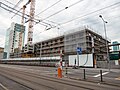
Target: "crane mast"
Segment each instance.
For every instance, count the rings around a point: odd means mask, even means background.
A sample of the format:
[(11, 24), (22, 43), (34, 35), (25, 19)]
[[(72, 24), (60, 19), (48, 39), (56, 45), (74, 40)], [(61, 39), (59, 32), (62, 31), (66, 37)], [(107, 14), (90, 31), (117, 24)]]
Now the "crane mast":
[(24, 5), (22, 9), (23, 9), (22, 17), (21, 24), (21, 32), (19, 34), (19, 50), (22, 50), (23, 43), (21, 42), (23, 42), (23, 38), (24, 26), (24, 18), (26, 5)]
[(28, 22), (29, 22), (28, 27), (28, 31), (27, 44), (27, 50), (29, 53), (29, 45), (32, 45), (33, 35), (33, 31), (34, 21), (35, 7), (35, 0), (28, 0), (28, 2), (24, 5), (22, 9), (23, 9), (23, 11), (21, 23), (22, 27), (21, 25), (21, 31), (19, 35), (19, 50), (23, 50), (22, 49), (23, 44), (22, 46), (23, 42), (22, 44), (23, 38), (23, 34), (22, 36), (23, 33), (23, 29), (24, 31), (23, 27), (24, 29), (24, 21), (25, 9), (28, 4), (30, 4), (30, 12)]
[(34, 20), (35, 8), (35, 0), (30, 0), (31, 4), (30, 2), (30, 13), (29, 22), (28, 31), (28, 35), (27, 44), (30, 45), (32, 44), (33, 38), (33, 31), (34, 27), (33, 29), (34, 24)]

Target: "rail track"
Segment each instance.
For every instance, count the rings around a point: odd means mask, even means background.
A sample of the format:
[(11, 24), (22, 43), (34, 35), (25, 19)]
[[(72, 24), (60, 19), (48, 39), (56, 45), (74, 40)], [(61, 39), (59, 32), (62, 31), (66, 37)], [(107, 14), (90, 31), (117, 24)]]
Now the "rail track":
[[(67, 79), (60, 79), (49, 76), (47, 76), (43, 75), (30, 72), (26, 71), (28, 72), (25, 71), (17, 70), (14, 69), (14, 71), (6, 68), (2, 68), (5, 70), (0, 70), (2, 72), (7, 74), (11, 76), (16, 75), (14, 77), (18, 78), (22, 80), (24, 80), (28, 82), (30, 82), (34, 84), (37, 84), (38, 86), (38, 88), (42, 86), (43, 88), (43, 86), (48, 89), (51, 90), (62, 90), (57, 88), (58, 86), (55, 87), (50, 85), (45, 85), (40, 83), (34, 80), (43, 80), (44, 82), (44, 80), (51, 83), (51, 82), (54, 83), (59, 83), (63, 85), (70, 86), (71, 87), (72, 85), (72, 89), (74, 86), (74, 88), (78, 88), (84, 90), (84, 89), (87, 90), (94, 90), (94, 89), (99, 87), (100, 88), (103, 90), (104, 90), (104, 86), (101, 87), (101, 86), (88, 83), (81, 81), (73, 81), (75, 80), (71, 81)], [(33, 79), (31, 82), (30, 78), (34, 78)], [(38, 90), (40, 90), (39, 88)], [(13, 73), (10, 73), (11, 72)]]
[[(55, 78), (51, 78), (46, 76), (40, 75), (39, 76), (36, 74), (32, 75), (34, 74), (30, 73), (26, 72), (28, 73), (15, 71), (13, 73), (13, 70), (3, 69), (5, 70), (0, 70), (1, 72), (6, 73), (3, 75), (7, 75), (6, 74), (10, 76), (9, 78), (13, 76), (15, 77), (13, 78), (19, 78), (19, 79), (27, 81), (32, 83), (35, 84), (39, 85), (39, 87), (44, 86), (46, 89), (46, 87), (50, 90), (60, 90), (62, 89), (55, 88), (53, 87), (55, 86), (51, 87), (47, 85), (41, 84), (32, 80), (32, 81), (28, 78), (32, 78), (30, 77), (34, 78), (33, 77), (37, 79), (42, 79), (48, 81), (46, 82), (50, 81), (51, 82), (63, 84), (71, 87), (71, 86), (75, 88), (78, 88), (84, 90), (84, 89), (87, 90), (95, 90), (90, 88), (85, 87), (72, 83), (71, 84), (68, 80), (64, 80)], [(27, 77), (27, 78), (24, 77), (28, 76)]]
[[(52, 87), (39, 83), (32, 80), (30, 78), (26, 78), (26, 76), (20, 75), (20, 73), (17, 72), (15, 73), (15, 72), (10, 73), (10, 72), (6, 72), (6, 71), (0, 70), (0, 75), (1, 75), (25, 87), (27, 87), (28, 88), (28, 90), (42, 90), (42, 89), (40, 89), (40, 87), (45, 88), (45, 90), (58, 90)], [(24, 75), (26, 75), (25, 73)], [(3, 73), (5, 73), (3, 74)], [(2, 72), (2, 73), (1, 72)], [(18, 74), (17, 74), (18, 73)], [(44, 89), (43, 90), (44, 90)]]
[[(11, 81), (15, 82), (15, 83), (19, 84), (21, 86), (25, 87), (26, 89), (25, 90), (33, 90), (32, 88), (13, 79), (8, 77), (10, 77), (0, 72), (0, 76), (1, 76)], [(7, 89), (7, 90), (10, 90), (10, 89)], [(6, 90), (6, 89), (5, 90)]]

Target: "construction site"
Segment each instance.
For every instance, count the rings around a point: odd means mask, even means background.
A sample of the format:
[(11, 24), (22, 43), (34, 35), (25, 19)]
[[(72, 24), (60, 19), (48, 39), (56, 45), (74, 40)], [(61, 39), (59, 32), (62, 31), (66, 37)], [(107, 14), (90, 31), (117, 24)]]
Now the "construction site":
[(120, 34), (120, 0), (58, 0), (0, 0), (0, 90), (120, 90)]
[[(102, 65), (101, 63), (105, 62), (104, 67), (107, 67), (107, 63), (109, 60), (108, 61), (109, 46), (108, 46), (111, 42), (105, 36), (105, 38), (101, 35), (90, 28), (88, 27), (78, 27), (73, 29), (66, 32), (64, 32), (64, 34), (54, 38), (51, 38), (47, 40), (40, 41), (36, 43), (33, 43), (33, 39), (34, 25), (41, 22), (49, 26), (46, 30), (48, 30), (52, 28), (54, 28), (57, 26), (53, 26), (40, 20), (35, 18), (35, 0), (28, 0), (28, 2), (21, 8), (22, 12), (18, 11), (17, 12), (13, 17), (20, 14), (21, 18), (21, 24), (14, 23), (10, 26), (13, 27), (12, 31), (10, 27), (9, 32), (9, 33), (13, 33), (8, 38), (10, 42), (7, 44), (6, 48), (11, 48), (7, 50), (9, 52), (4, 54), (11, 59), (12, 58), (16, 59), (19, 58), (23, 59), (24, 58), (38, 58), (41, 60), (44, 58), (49, 58), (49, 59), (52, 63), (52, 57), (53, 59), (54, 57), (53, 62), (57, 62), (59, 61), (55, 61), (55, 57), (59, 57), (59, 60), (61, 57), (63, 61), (66, 65), (68, 64), (72, 66), (74, 65), (74, 63), (79, 66), (96, 67), (102, 67)], [(25, 23), (28, 23), (27, 42), (28, 43), (24, 44), (25, 36)], [(27, 5), (31, 6), (30, 7), (30, 11), (29, 15), (25, 13), (26, 11)], [(7, 7), (9, 8), (11, 8), (4, 4), (5, 3), (0, 2), (2, 8), (2, 5)], [(79, 62), (80, 57), (81, 59), (82, 57), (83, 61)], [(75, 63), (76, 61), (77, 58), (77, 63)], [(68, 7), (64, 8), (67, 9), (67, 8)], [(79, 51), (78, 49), (79, 47)], [(71, 61), (72, 59), (72, 63)]]
[[(40, 57), (40, 61), (42, 57), (53, 57), (60, 56), (60, 51), (62, 51), (62, 54), (63, 62), (64, 60), (67, 65), (70, 61), (69, 60), (69, 56), (78, 54), (76, 50), (78, 47), (81, 48), (81, 54), (91, 54), (92, 62), (93, 62), (92, 67), (95, 67), (97, 61), (101, 60), (102, 61), (106, 61), (104, 57), (107, 57), (107, 48), (105, 47), (106, 41), (106, 39), (104, 38), (100, 35), (86, 27), (81, 28), (81, 27), (76, 28), (72, 30), (70, 30), (63, 35), (55, 38), (53, 38), (43, 41), (36, 43), (33, 44), (33, 31), (34, 23), (39, 23), (40, 21), (39, 19), (38, 21), (34, 18), (35, 16), (35, 0), (28, 0), (28, 1), (24, 6), (23, 4), (22, 11), (21, 27), (21, 29), (19, 32), (18, 47), (14, 47), (14, 43), (15, 41), (14, 37), (16, 37), (13, 35), (12, 49), (9, 54), (10, 58), (33, 58)], [(29, 18), (25, 21), (28, 22), (28, 28), (27, 45), (26, 43), (24, 47), (24, 30), (25, 16), (26, 16)], [(28, 4), (30, 4), (30, 14), (28, 15), (25, 14), (25, 10)], [(110, 43), (107, 39), (107, 46)], [(16, 12), (15, 14), (17, 14)], [(77, 59), (79, 59), (78, 57)], [(79, 65), (79, 62), (78, 63)]]
[[(81, 50), (81, 54), (78, 56), (85, 55), (86, 55), (83, 59), (86, 58), (88, 58), (89, 61), (89, 57), (87, 55), (93, 55), (90, 58), (93, 60), (90, 62), (93, 62), (91, 67), (95, 67), (96, 64), (100, 62), (98, 61), (107, 61), (105, 57), (107, 56), (106, 51), (107, 51), (105, 46), (106, 40), (106, 39), (97, 33), (92, 30), (91, 30), (87, 27), (79, 27), (74, 29), (73, 29), (68, 32), (65, 32), (65, 35), (64, 35), (54, 38), (49, 39), (44, 41), (38, 42), (34, 44), (32, 44), (33, 49), (31, 48), (30, 50), (34, 50), (32, 51), (26, 52), (26, 46), (22, 48), (22, 52), (20, 53), (15, 53), (15, 52), (10, 54), (10, 58), (40, 58), (40, 61), (43, 57), (46, 58), (50, 58), (48, 59), (52, 61), (50, 62), (58, 62), (58, 60), (55, 61), (55, 56), (56, 57), (60, 57), (60, 52), (62, 49), (62, 53), (63, 63), (64, 61), (67, 65), (70, 61), (69, 60), (71, 55), (77, 55), (77, 47), (79, 47), (83, 50)], [(111, 42), (107, 41), (109, 45), (109, 43)], [(86, 61), (85, 59), (84, 62)], [(54, 59), (52, 59), (53, 57)]]

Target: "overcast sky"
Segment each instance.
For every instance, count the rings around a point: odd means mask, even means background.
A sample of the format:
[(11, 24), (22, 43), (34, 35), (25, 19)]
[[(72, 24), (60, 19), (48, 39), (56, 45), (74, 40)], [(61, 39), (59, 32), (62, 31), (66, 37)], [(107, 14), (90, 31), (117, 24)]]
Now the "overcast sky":
[[(40, 24), (36, 24), (34, 27), (34, 34), (33, 39), (34, 39), (33, 43), (43, 40), (61, 35), (65, 32), (77, 27), (88, 26), (94, 30), (95, 31), (101, 33), (102, 36), (104, 36), (104, 32), (103, 23), (101, 18), (99, 18), (99, 15), (102, 15), (105, 20), (105, 21), (109, 22), (106, 25), (107, 32), (107, 36), (111, 41), (116, 41), (120, 42), (120, 33), (119, 35), (120, 29), (120, 0), (36, 0), (35, 13), (35, 18), (38, 19), (42, 20), (47, 23), (58, 27), (54, 28), (53, 28), (47, 31), (45, 31), (46, 28), (47, 27)], [(0, 47), (4, 47), (6, 31), (10, 26), (12, 22), (21, 23), (21, 17), (16, 15), (16, 16), (11, 19), (11, 18), (14, 14), (5, 10), (0, 7)], [(19, 0), (0, 0), (0, 2), (2, 2), (10, 6), (10, 7), (14, 7), (14, 6)], [(24, 2), (19, 4), (19, 6), (14, 9), (20, 10), (20, 8), (28, 1), (26, 0), (20, 0)], [(27, 39), (27, 35), (28, 23), (26, 23), (26, 36), (25, 43)], [(26, 9), (26, 13), (28, 14), (30, 5), (29, 7), (29, 4)], [(55, 13), (61, 10), (64, 10), (60, 12), (56, 14)], [(54, 5), (50, 8), (48, 8), (52, 5)], [(49, 17), (50, 15), (54, 15), (50, 17)], [(65, 7), (68, 7), (66, 10)], [(51, 21), (53, 22), (48, 22)]]

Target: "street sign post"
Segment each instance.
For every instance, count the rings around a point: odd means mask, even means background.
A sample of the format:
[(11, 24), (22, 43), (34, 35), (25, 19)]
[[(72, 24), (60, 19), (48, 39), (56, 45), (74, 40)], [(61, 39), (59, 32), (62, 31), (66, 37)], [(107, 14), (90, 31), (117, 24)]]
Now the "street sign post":
[(76, 52), (77, 50), (77, 54), (78, 66), (79, 68), (79, 54), (83, 53), (82, 52), (82, 49), (79, 47), (78, 46)]
[(77, 51), (80, 55), (82, 52), (82, 48), (78, 47), (77, 47)]

